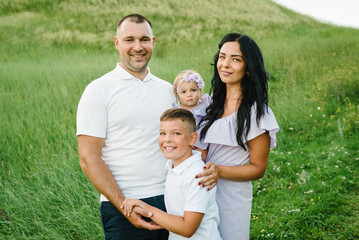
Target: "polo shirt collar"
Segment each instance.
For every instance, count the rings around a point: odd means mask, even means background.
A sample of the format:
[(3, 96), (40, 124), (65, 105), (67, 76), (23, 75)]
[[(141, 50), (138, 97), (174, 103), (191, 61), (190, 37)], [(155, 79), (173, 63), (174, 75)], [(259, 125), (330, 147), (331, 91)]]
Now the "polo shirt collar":
[[(120, 79), (125, 80), (138, 79), (135, 77), (123, 68), (120, 64), (121, 63), (117, 63), (116, 68), (117, 72), (118, 70), (119, 72)], [(147, 67), (148, 72), (146, 76), (143, 81), (147, 81), (155, 79), (154, 78), (151, 72), (149, 67)]]
[(193, 150), (192, 151), (192, 156), (187, 159), (180, 164), (174, 168), (173, 167), (172, 160), (168, 160), (166, 166), (166, 167), (168, 170), (173, 172), (178, 175), (180, 174), (186, 169), (190, 166), (196, 161), (199, 159), (201, 159), (201, 152)]

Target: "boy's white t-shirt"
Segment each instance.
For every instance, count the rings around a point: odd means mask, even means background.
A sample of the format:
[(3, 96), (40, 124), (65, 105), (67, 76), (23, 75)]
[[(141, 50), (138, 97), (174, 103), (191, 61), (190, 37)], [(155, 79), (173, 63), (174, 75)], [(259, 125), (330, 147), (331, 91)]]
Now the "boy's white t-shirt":
[(218, 229), (219, 219), (219, 214), (216, 199), (216, 187), (209, 191), (198, 185), (199, 179), (195, 179), (195, 175), (203, 171), (204, 162), (201, 159), (201, 153), (197, 151), (193, 151), (193, 155), (180, 164), (176, 167), (172, 169), (172, 161), (168, 160), (167, 164), (168, 172), (165, 185), (165, 202), (167, 213), (180, 216), (184, 216), (184, 212), (187, 211), (204, 213), (204, 216), (200, 225), (195, 234), (190, 238), (186, 238), (170, 232), (169, 240), (192, 239), (199, 240), (217, 240), (221, 239)]

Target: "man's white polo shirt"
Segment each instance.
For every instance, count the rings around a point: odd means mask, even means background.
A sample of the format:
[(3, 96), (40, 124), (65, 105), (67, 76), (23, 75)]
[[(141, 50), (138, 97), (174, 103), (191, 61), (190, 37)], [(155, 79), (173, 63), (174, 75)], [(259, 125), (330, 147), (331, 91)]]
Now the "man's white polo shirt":
[[(195, 179), (195, 175), (203, 171), (204, 162), (201, 159), (201, 153), (197, 151), (193, 151), (193, 155), (177, 166), (178, 167), (173, 168), (172, 161), (168, 159), (166, 166), (169, 171), (168, 172), (166, 180), (165, 193), (165, 204), (168, 213), (173, 215), (184, 216), (184, 212), (187, 211), (204, 213), (204, 216), (200, 225), (196, 232), (191, 239), (202, 240), (217, 240), (221, 239), (217, 228), (219, 223), (219, 216), (218, 209), (215, 197), (216, 195), (216, 187), (209, 191), (203, 188), (198, 185), (198, 179)], [(169, 240), (185, 239), (189, 239), (170, 232)]]
[[(165, 168), (166, 160), (159, 148), (158, 144), (160, 117), (163, 112), (172, 106), (176, 101), (171, 84), (152, 75), (148, 68), (148, 74), (143, 81), (134, 77), (118, 64), (114, 70), (89, 84), (86, 88), (79, 103), (77, 115), (77, 135), (85, 135), (104, 138), (105, 140), (102, 152), (102, 157), (112, 173), (116, 181), (126, 198), (144, 198), (164, 194), (165, 177), (167, 172)], [(108, 201), (105, 197), (101, 195), (101, 201)]]

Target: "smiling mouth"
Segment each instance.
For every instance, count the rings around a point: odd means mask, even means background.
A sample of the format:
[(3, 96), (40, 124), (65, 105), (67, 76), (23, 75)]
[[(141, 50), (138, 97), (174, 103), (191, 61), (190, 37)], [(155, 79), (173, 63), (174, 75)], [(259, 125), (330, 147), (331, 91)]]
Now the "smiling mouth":
[(224, 71), (220, 72), (223, 74), (221, 75), (228, 76), (232, 74), (232, 73)]
[(147, 53), (142, 53), (144, 52), (140, 53), (129, 53), (130, 56), (134, 58), (141, 58), (145, 57)]
[(171, 146), (167, 146), (163, 148), (166, 150), (173, 150), (177, 148), (172, 146)]
[(142, 53), (144, 54), (128, 54), (132, 57), (137, 58), (142, 58), (146, 56), (146, 53)]

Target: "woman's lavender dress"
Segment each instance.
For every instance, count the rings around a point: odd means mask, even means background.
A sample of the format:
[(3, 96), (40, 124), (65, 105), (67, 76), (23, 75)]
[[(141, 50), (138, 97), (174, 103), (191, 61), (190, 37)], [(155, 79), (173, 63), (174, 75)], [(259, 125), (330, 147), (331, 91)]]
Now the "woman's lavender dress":
[[(247, 164), (250, 159), (247, 142), (256, 137), (268, 131), (271, 139), (270, 147), (273, 148), (276, 146), (276, 134), (279, 130), (279, 126), (271, 109), (268, 106), (268, 112), (260, 121), (258, 126), (256, 120), (256, 109), (253, 105), (251, 117), (251, 126), (247, 138), (243, 140), (246, 146), (246, 150), (239, 146), (236, 139), (237, 126), (236, 113), (221, 119), (216, 120), (209, 129), (204, 139), (200, 143), (196, 143), (197, 147), (204, 149), (208, 146), (209, 150), (206, 162), (210, 161), (218, 165), (234, 166)], [(219, 209), (220, 219), (219, 231), (223, 240), (242, 239), (249, 239), (249, 230), (253, 192), (251, 181), (243, 182), (239, 182), (219, 179), (217, 186), (217, 194), (216, 198)]]

